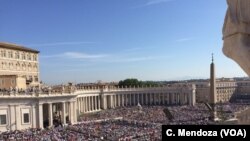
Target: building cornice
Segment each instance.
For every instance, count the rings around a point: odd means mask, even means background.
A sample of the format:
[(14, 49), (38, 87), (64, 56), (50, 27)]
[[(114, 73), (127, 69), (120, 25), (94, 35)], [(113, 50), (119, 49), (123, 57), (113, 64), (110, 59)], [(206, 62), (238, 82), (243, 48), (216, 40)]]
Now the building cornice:
[(19, 45), (11, 43), (4, 42), (0, 42), (0, 48), (12, 49), (15, 50), (24, 51), (36, 53), (41, 53), (37, 50), (29, 48)]

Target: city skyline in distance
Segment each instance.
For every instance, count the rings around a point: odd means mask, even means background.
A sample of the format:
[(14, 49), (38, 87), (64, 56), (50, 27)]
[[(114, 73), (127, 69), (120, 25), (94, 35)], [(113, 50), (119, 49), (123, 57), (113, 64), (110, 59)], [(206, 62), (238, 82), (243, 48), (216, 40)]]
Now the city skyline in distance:
[(109, 81), (117, 81), (129, 78), (136, 78), (140, 80), (159, 80), (157, 81), (209, 78), (209, 65), (211, 61), (211, 53), (215, 53), (216, 77), (245, 77), (246, 75), (237, 64), (223, 55), (222, 51), (222, 33), (221, 33), (227, 6), (224, 0), (220, 1), (216, 0), (207, 1), (203, 0), (199, 1), (193, 0), (186, 1), (182, 0), (140, 0), (136, 1), (132, 0), (121, 1), (113, 0), (103, 1), (99, 0), (87, 1), (89, 0), (71, 2), (51, 1), (46, 0), (36, 2), (28, 0), (24, 2), (16, 1), (1, 1), (2, 8), (0, 8), (2, 21), (0, 24), (0, 41), (14, 43), (40, 50), (40, 70), (41, 80), (46, 83), (55, 84), (71, 81), (72, 82), (95, 82), (98, 80)]

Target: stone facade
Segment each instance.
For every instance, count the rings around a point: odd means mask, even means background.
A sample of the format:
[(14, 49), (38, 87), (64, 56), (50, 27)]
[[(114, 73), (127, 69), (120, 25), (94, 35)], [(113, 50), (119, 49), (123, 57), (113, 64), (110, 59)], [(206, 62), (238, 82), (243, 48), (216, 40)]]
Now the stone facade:
[[(8, 43), (4, 43), (0, 42), (0, 75), (16, 75), (16, 76), (21, 78), (22, 77), (26, 79), (26, 83), (28, 87), (31, 86), (38, 86), (40, 78), (39, 77), (39, 62), (38, 57), (39, 51), (38, 51), (24, 47), (17, 45)], [(17, 84), (16, 86), (22, 86), (21, 88), (25, 88), (21, 84)], [(0, 89), (3, 88), (0, 84)], [(19, 80), (15, 82), (19, 83)], [(7, 88), (6, 84), (4, 87)]]
[(195, 105), (195, 86), (188, 84), (179, 84), (163, 87), (139, 88), (107, 88), (107, 87), (95, 89), (86, 89), (82, 87), (69, 86), (67, 87), (62, 87), (61, 90), (54, 91), (50, 89), (41, 91), (37, 90), (24, 93), (17, 93), (12, 91), (6, 92), (0, 92), (0, 131), (13, 130), (20, 130), (30, 128), (43, 128), (47, 126), (52, 126), (54, 117), (57, 115), (63, 124), (70, 123), (72, 124), (77, 123), (77, 117), (82, 114), (118, 107), (127, 106), (135, 106), (139, 103), (141, 105)]
[(27, 88), (26, 85), (26, 79), (25, 77), (21, 77), (17, 75), (0, 75), (0, 88), (3, 89), (7, 89), (5, 90), (12, 88), (17, 88), (25, 90)]
[[(232, 97), (237, 91), (238, 89), (236, 81), (232, 80), (218, 79), (216, 81), (216, 95), (217, 103), (220, 102), (224, 103), (225, 102), (229, 102)], [(197, 102), (208, 102), (210, 98), (209, 96), (210, 90), (210, 82), (208, 81), (203, 81), (201, 82), (195, 82), (196, 88), (196, 96)]]

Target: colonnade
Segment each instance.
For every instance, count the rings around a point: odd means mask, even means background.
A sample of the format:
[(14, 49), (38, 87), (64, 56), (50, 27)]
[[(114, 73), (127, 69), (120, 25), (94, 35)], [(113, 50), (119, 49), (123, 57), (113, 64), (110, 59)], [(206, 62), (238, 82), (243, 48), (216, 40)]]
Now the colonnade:
[(46, 103), (39, 103), (38, 106), (38, 112), (39, 116), (37, 117), (39, 122), (38, 123), (38, 127), (40, 128), (44, 128), (44, 123), (48, 122), (48, 126), (51, 127), (53, 126), (53, 121), (57, 115), (59, 122), (61, 122), (63, 124), (69, 123), (73, 124), (77, 122), (77, 113), (76, 109), (77, 109), (76, 101), (61, 101), (63, 102), (53, 103), (52, 102)]
[(83, 97), (78, 97), (77, 99), (78, 113), (85, 113), (99, 111), (101, 110), (101, 100), (99, 95), (86, 95)]
[(159, 93), (132, 93), (128, 92), (126, 93), (122, 92), (97, 94), (86, 94), (82, 95), (77, 98), (78, 112), (78, 114), (99, 111), (102, 109), (110, 109), (118, 107), (127, 106), (135, 106), (139, 104), (142, 105), (193, 105), (195, 102), (195, 92), (190, 91), (186, 93), (182, 92), (178, 93), (179, 92)]

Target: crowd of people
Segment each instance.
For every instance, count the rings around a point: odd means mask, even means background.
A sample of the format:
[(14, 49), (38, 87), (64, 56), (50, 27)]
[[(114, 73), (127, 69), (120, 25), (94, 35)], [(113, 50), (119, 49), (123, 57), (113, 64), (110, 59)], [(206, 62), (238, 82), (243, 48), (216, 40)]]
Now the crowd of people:
[[(49, 129), (29, 129), (22, 131), (11, 131), (0, 133), (0, 141), (10, 141), (14, 140), (31, 141), (84, 141), (143, 141), (156, 141), (161, 140), (161, 125), (178, 125), (182, 124), (189, 125), (203, 125), (214, 124), (214, 121), (209, 120), (210, 114), (209, 109), (203, 104), (198, 104), (195, 106), (146, 106), (140, 107), (136, 106), (132, 107), (121, 107), (114, 109), (110, 109), (101, 111), (97, 113), (89, 114), (82, 115), (81, 119), (78, 123), (74, 125), (60, 126)], [(250, 106), (246, 104), (231, 104), (228, 103), (224, 104), (220, 104), (216, 105), (216, 109), (218, 109), (218, 115), (223, 114), (227, 119), (233, 117), (234, 112), (246, 109)], [(169, 119), (169, 118), (164, 111), (167, 108), (173, 118), (174, 119)]]

